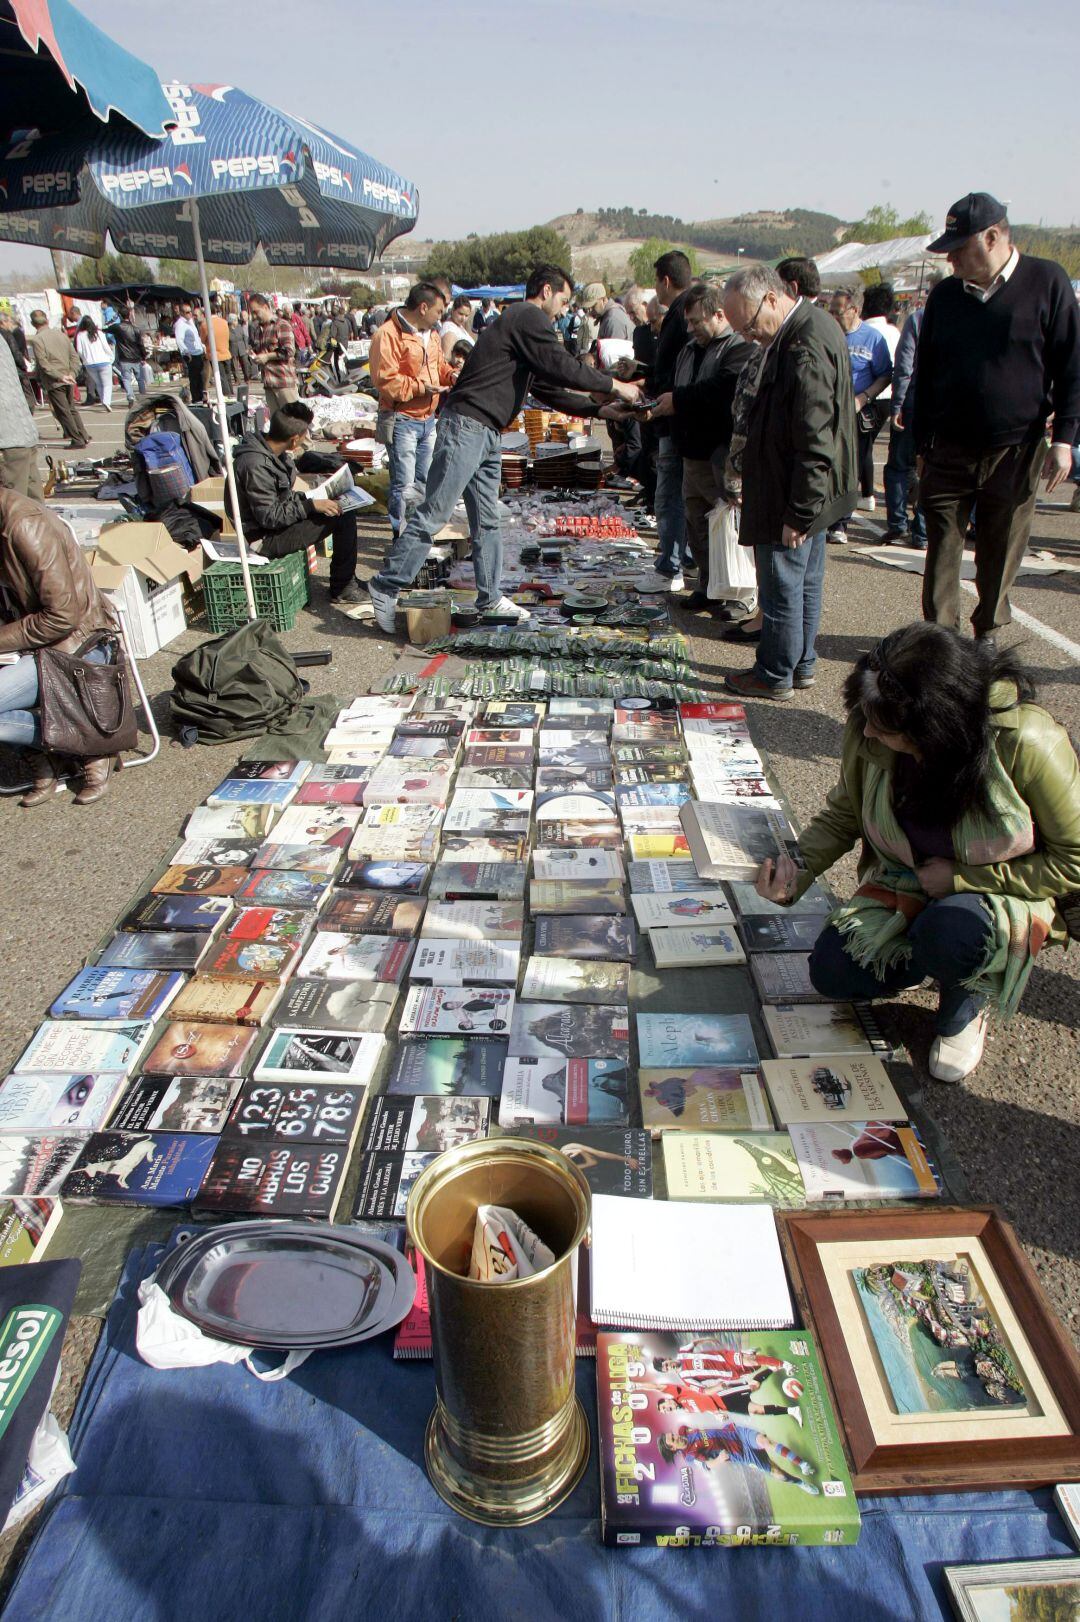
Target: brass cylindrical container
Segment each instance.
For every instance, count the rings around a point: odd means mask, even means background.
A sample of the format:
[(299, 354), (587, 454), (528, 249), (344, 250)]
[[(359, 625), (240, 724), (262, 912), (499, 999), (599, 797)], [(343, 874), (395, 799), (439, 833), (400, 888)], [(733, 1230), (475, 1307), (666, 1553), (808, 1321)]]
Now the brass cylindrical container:
[[(579, 1248), (592, 1215), (589, 1186), (575, 1165), (543, 1143), (507, 1138), (469, 1143), (440, 1156), (416, 1179), (407, 1206), (408, 1237), (424, 1260), (431, 1316), (437, 1403), (427, 1428), (425, 1451), (429, 1477), (444, 1500), (468, 1518), (490, 1525), (522, 1525), (542, 1518), (570, 1493), (583, 1473), (589, 1454), (589, 1427), (575, 1395), (575, 1282)], [(530, 1277), (501, 1282), (480, 1282), (466, 1277), (479, 1205), (490, 1204), (512, 1208), (555, 1254), (555, 1263)]]

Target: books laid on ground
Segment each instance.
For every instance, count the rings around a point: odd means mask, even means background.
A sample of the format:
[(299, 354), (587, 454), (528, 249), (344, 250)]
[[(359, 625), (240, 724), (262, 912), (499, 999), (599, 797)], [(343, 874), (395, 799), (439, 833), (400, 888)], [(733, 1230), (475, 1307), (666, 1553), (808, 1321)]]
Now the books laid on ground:
[(796, 1005), (785, 1003), (763, 1006), (761, 1012), (770, 1042), (777, 1058), (810, 1058), (858, 1053), (875, 1053), (881, 1057), (888, 1058), (892, 1050), (883, 1036), (870, 1004), (837, 1003)]
[(647, 1068), (668, 1067), (684, 1068), (699, 1065), (754, 1069), (759, 1061), (750, 1020), (747, 1015), (681, 1014), (647, 1013), (636, 1015), (640, 1065)]
[(561, 1152), (581, 1171), (594, 1194), (647, 1199), (653, 1197), (652, 1144), (648, 1134), (635, 1127), (582, 1125), (567, 1126), (519, 1124), (513, 1128), (511, 1135), (545, 1143)]
[(776, 1121), (782, 1125), (876, 1120), (907, 1122), (908, 1111), (897, 1094), (881, 1061), (875, 1057), (854, 1055), (847, 1058), (834, 1057), (815, 1060), (763, 1060), (761, 1068)]
[(436, 1152), (409, 1152), (401, 1154), (372, 1153), (362, 1156), (359, 1190), (353, 1213), (354, 1220), (404, 1220), (410, 1190), (420, 1174), (436, 1157)]
[(254, 869), (246, 874), (244, 883), (234, 894), (238, 906), (247, 906), (292, 908), (307, 911), (317, 911), (323, 904), (333, 885), (333, 878), (327, 874), (281, 869), (264, 870)]
[(270, 841), (259, 846), (250, 865), (263, 870), (276, 870), (297, 871), (333, 875), (339, 867), (343, 854), (341, 847), (336, 845), (305, 845), (296, 843), (288, 844)]
[(170, 865), (179, 866), (198, 865), (211, 865), (225, 867), (251, 867), (254, 857), (261, 847), (259, 841), (252, 839), (185, 839), (171, 857)]
[(21, 1265), (41, 1260), (62, 1219), (62, 1202), (56, 1198), (13, 1198), (0, 1205), (0, 1266)]
[(626, 1004), (629, 993), (629, 964), (620, 962), (537, 956), (528, 959), (520, 994), (523, 1000), (553, 1002), (617, 1004)]
[(443, 837), (441, 847), (443, 859), (453, 863), (496, 863), (525, 865), (528, 857), (528, 840), (526, 834), (484, 833), (460, 833), (450, 832)]
[(184, 826), (185, 837), (189, 839), (225, 839), (260, 840), (264, 839), (281, 814), (278, 808), (268, 805), (232, 805), (220, 807), (199, 806), (189, 816)]
[(810, 915), (789, 918), (771, 917), (747, 917), (741, 921), (740, 928), (747, 950), (751, 953), (805, 953), (812, 949), (826, 922), (823, 916)]
[(818, 991), (811, 980), (809, 969), (810, 954), (806, 952), (773, 951), (762, 953), (753, 953), (750, 958), (751, 975), (762, 1003), (824, 1003), (832, 1000)]
[(580, 1124), (627, 1123), (630, 1118), (629, 1079), (627, 1065), (621, 1058), (573, 1057), (531, 1054), (509, 1057), (505, 1063), (499, 1109), (499, 1126), (510, 1129), (520, 1124)]
[(360, 807), (332, 806), (293, 806), (284, 811), (274, 826), (274, 842), (278, 844), (328, 845), (342, 849), (346, 849), (356, 831), (363, 813)]
[(295, 1027), (329, 1029), (352, 1032), (384, 1032), (388, 1026), (399, 996), (399, 987), (391, 982), (295, 979), (286, 985), (276, 1010), (279, 1024)]
[(355, 980), (370, 982), (382, 981), (396, 985), (403, 979), (414, 952), (414, 942), (382, 936), (320, 932), (314, 936), (295, 973), (299, 979)]
[(642, 1068), (638, 1073), (643, 1123), (656, 1137), (663, 1131), (727, 1131), (766, 1130), (773, 1124), (758, 1071), (706, 1066), (694, 1068)]
[(532, 856), (533, 879), (544, 881), (596, 882), (610, 880), (624, 881), (625, 875), (622, 859), (618, 852), (606, 850), (581, 850), (557, 847), (536, 848)]
[(809, 1202), (838, 1202), (846, 1200), (936, 1198), (941, 1191), (914, 1128), (885, 1121), (845, 1121), (792, 1126), (789, 1133)]
[(547, 915), (571, 916), (583, 914), (625, 914), (628, 908), (621, 879), (609, 879), (592, 882), (532, 881), (529, 888), (529, 909), (534, 916)]
[(417, 896), (425, 892), (434, 869), (427, 863), (403, 861), (363, 860), (346, 862), (336, 877), (339, 888), (373, 891), (391, 891), (400, 895)]
[(524, 928), (525, 914), (522, 902), (472, 901), (457, 902), (433, 900), (428, 905), (423, 921), (421, 939), (425, 941), (434, 939), (520, 942)]
[(70, 1134), (93, 1131), (103, 1127), (117, 1099), (128, 1083), (124, 1073), (40, 1073), (29, 1071), (9, 1075), (0, 1087), (0, 1133), (19, 1132), (62, 1132)]
[(413, 895), (381, 891), (339, 890), (331, 892), (317, 922), (317, 930), (342, 933), (383, 935), (409, 939), (416, 935), (425, 913), (426, 900)]
[(116, 933), (98, 956), (97, 967), (168, 970), (193, 972), (209, 947), (210, 935), (167, 930), (149, 930)]
[(782, 812), (743, 805), (725, 805), (690, 800), (679, 809), (679, 819), (697, 870), (703, 878), (753, 880), (764, 860), (785, 852), (801, 865), (794, 833)]
[(688, 856), (667, 860), (634, 861), (629, 864), (628, 873), (631, 891), (636, 895), (663, 894), (675, 891), (689, 891), (721, 893), (717, 884), (702, 880), (697, 873), (693, 863)]
[(386, 1082), (386, 1095), (426, 1095), (499, 1098), (508, 1044), (507, 1039), (488, 1036), (422, 1038), (401, 1041), (394, 1049)]
[(272, 1033), (258, 1060), (254, 1073), (255, 1080), (294, 1081), (303, 1076), (310, 1081), (343, 1081), (369, 1083), (385, 1046), (383, 1036), (372, 1034), (349, 1034), (342, 1031), (279, 1027)]
[(428, 893), (432, 900), (459, 901), (521, 901), (524, 896), (528, 869), (526, 863), (496, 861), (468, 862), (442, 860), (432, 869)]
[(549, 915), (536, 919), (534, 933), (534, 950), (539, 955), (545, 956), (634, 962), (637, 954), (637, 930), (632, 920), (619, 915), (577, 915), (562, 917)]
[(520, 947), (516, 943), (467, 940), (427, 941), (422, 939), (417, 946), (409, 972), (410, 980), (422, 983), (453, 986), (472, 985), (516, 985), (520, 966)]
[(794, 1316), (772, 1208), (768, 1204), (714, 1205), (656, 1201), (633, 1205), (601, 1193), (593, 1198), (590, 1311), (595, 1324), (635, 1328), (713, 1330), (787, 1328), (794, 1324)]
[(439, 1153), (476, 1138), (486, 1136), (490, 1126), (491, 1102), (489, 1097), (437, 1095), (381, 1096), (374, 1101), (364, 1139), (364, 1153), (403, 1154), (407, 1152), (424, 1153)]
[(31, 1071), (77, 1074), (107, 1072), (130, 1073), (153, 1033), (152, 1021), (48, 1021), (41, 1025), (13, 1067), (16, 1073)]
[(205, 805), (213, 807), (240, 805), (245, 806), (271, 806), (285, 808), (297, 793), (297, 783), (288, 781), (236, 779), (226, 779), (206, 797)]
[(108, 1131), (92, 1134), (62, 1184), (62, 1197), (69, 1200), (171, 1207), (188, 1204), (198, 1193), (218, 1140), (213, 1136), (188, 1133), (132, 1133)]
[(774, 903), (758, 895), (753, 883), (746, 881), (730, 881), (728, 888), (740, 919), (759, 918), (772, 918), (787, 919), (803, 917), (825, 917), (836, 907), (835, 899), (820, 882), (814, 882), (797, 901), (787, 904)]
[(211, 949), (203, 963), (198, 978), (249, 983), (253, 980), (274, 984), (280, 988), (300, 957), (301, 947), (297, 940), (278, 942), (227, 937)]
[(0, 1197), (54, 1197), (59, 1195), (66, 1175), (81, 1154), (88, 1140), (85, 1134), (8, 1134), (0, 1135)]
[(340, 1147), (348, 1154), (357, 1136), (367, 1094), (367, 1083), (336, 1078), (331, 1082), (268, 1081), (264, 1079), (250, 1079), (242, 1083), (228, 1116), (222, 1139), (280, 1143), (292, 1148), (300, 1144)]
[(401, 1034), (415, 1033), (421, 1035), (488, 1034), (509, 1031), (514, 1009), (515, 998), (513, 990), (472, 987), (453, 988), (413, 986), (408, 991), (400, 1022)]
[(230, 1107), (241, 1085), (240, 1078), (220, 1078), (141, 1076), (131, 1082), (109, 1120), (109, 1130), (123, 1132), (187, 1132), (217, 1135), (222, 1131)]
[(804, 1185), (789, 1135), (785, 1132), (733, 1133), (665, 1133), (661, 1139), (669, 1200), (738, 1201), (764, 1200), (779, 1207), (799, 1207), (805, 1203)]
[(193, 1206), (195, 1213), (334, 1219), (349, 1166), (349, 1151), (335, 1145), (298, 1144), (294, 1146), (279, 1142), (221, 1138)]
[(601, 1333), (596, 1341), (602, 1536), (613, 1547), (851, 1546), (859, 1540), (860, 1514), (816, 1349), (809, 1334), (763, 1332), (757, 1327), (749, 1334), (714, 1336)]
[(185, 1022), (167, 1024), (158, 1040), (146, 1055), (141, 1069), (145, 1074), (217, 1077), (244, 1075), (259, 1034), (255, 1029), (236, 1024)]
[(603, 1057), (627, 1060), (629, 1051), (629, 1033), (628, 1010), (625, 1005), (583, 1005), (519, 1001), (513, 1009), (509, 1052), (512, 1057), (558, 1055), (565, 1059)]
[(746, 962), (746, 957), (734, 929), (718, 925), (706, 925), (702, 926), (650, 928), (648, 933), (655, 964), (658, 969), (681, 967), (710, 967), (720, 965), (738, 965)]
[(124, 916), (119, 926), (122, 931), (174, 931), (195, 933), (205, 937), (216, 934), (233, 910), (232, 900), (227, 897), (173, 896), (157, 894), (146, 894)]

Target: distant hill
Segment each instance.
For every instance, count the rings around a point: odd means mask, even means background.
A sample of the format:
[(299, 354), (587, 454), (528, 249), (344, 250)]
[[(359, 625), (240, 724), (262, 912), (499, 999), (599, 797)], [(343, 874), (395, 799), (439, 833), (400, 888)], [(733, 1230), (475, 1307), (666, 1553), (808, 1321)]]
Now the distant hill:
[(548, 223), (584, 256), (605, 244), (628, 241), (632, 244), (654, 236), (726, 257), (741, 251), (746, 259), (773, 259), (796, 253), (817, 254), (834, 247), (849, 225), (835, 216), (805, 209), (763, 210), (738, 216), (694, 222), (625, 207), (563, 214)]

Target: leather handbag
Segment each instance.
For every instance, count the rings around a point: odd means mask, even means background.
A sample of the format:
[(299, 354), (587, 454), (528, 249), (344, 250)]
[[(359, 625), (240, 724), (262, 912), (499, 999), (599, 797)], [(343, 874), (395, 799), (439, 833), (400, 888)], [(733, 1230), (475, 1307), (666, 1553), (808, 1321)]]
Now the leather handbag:
[(103, 663), (89, 660), (84, 655), (104, 639), (94, 636), (73, 655), (51, 647), (40, 648), (36, 654), (39, 682), (39, 713), (43, 750), (84, 758), (114, 756), (137, 747), (138, 728), (131, 696), (126, 658), (122, 646), (117, 645), (115, 662)]

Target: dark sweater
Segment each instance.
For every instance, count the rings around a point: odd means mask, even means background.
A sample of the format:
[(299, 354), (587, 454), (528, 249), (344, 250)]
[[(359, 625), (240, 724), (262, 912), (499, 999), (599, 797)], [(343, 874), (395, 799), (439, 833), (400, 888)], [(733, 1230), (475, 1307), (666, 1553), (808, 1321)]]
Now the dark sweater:
[(984, 304), (965, 290), (961, 279), (950, 275), (929, 295), (919, 339), (915, 383), (914, 431), (917, 448), (924, 452), (936, 439), (974, 449), (990, 449), (1030, 443), (1042, 437), (1048, 416), (1054, 415), (1053, 439), (1072, 445), (1080, 428), (1080, 316), (1075, 293), (1063, 268), (1052, 261), (1022, 255), (1009, 280)]
[(612, 393), (612, 379), (569, 355), (557, 337), (552, 322), (535, 303), (524, 301), (505, 310), (501, 317), (483, 329), (466, 360), (459, 379), (446, 402), (445, 411), (459, 413), (503, 433), (520, 410), (535, 378), (561, 389)]
[(708, 460), (720, 451), (725, 455), (732, 436), (732, 408), (738, 376), (755, 347), (728, 328), (704, 346), (691, 339), (676, 362), (673, 393), (674, 417), (672, 421), (674, 442), (682, 457), (693, 460)]
[[(690, 337), (684, 311), (689, 288), (679, 294), (667, 310), (658, 337), (650, 384), (651, 394), (655, 398), (673, 389), (676, 363)], [(664, 437), (672, 432), (671, 418), (659, 418), (652, 425), (657, 436)]]

